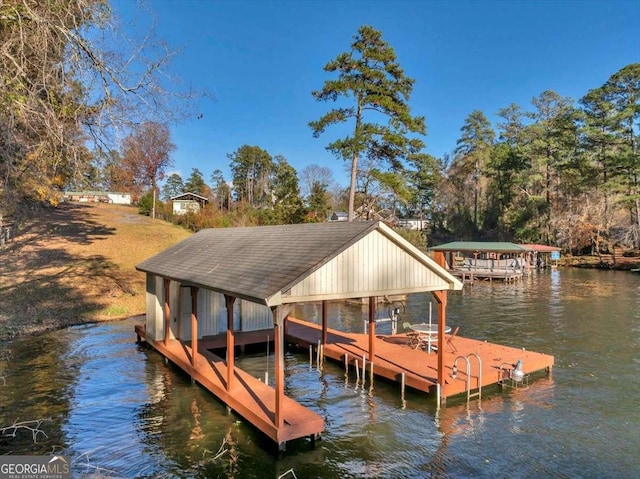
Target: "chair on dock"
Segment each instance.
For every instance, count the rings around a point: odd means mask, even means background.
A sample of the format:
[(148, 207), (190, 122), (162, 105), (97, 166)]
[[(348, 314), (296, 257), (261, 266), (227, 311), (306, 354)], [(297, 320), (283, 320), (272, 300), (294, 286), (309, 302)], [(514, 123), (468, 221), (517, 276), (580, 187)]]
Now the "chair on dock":
[(420, 345), (420, 339), (419, 334), (415, 331), (410, 328), (411, 324), (408, 322), (404, 322), (403, 325), (404, 330), (408, 332), (406, 333), (408, 340), (406, 345), (415, 349)]
[(457, 352), (457, 349), (453, 343), (454, 340), (460, 328), (459, 326), (456, 326), (450, 336), (448, 336), (445, 346), (445, 350), (447, 346), (451, 346), (453, 352)]

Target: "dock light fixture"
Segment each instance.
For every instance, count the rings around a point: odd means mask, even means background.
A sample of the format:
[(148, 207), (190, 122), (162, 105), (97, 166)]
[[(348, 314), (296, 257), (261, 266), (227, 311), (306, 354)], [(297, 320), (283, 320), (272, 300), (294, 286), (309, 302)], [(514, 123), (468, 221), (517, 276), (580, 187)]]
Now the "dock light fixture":
[(524, 372), (522, 368), (522, 360), (518, 360), (512, 373), (512, 378), (514, 382), (520, 382), (523, 380), (524, 376)]
[(457, 364), (454, 363), (452, 370), (452, 375), (450, 376), (454, 379), (456, 379), (457, 373)]

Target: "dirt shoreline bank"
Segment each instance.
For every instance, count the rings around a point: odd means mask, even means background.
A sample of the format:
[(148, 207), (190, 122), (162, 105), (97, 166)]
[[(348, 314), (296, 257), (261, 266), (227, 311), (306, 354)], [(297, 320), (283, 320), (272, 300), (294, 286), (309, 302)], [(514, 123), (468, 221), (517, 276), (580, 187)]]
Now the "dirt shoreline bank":
[(173, 224), (139, 215), (135, 207), (121, 205), (67, 203), (55, 208), (41, 210), (31, 219), (23, 224), (15, 238), (0, 248), (0, 344), (19, 336), (34, 334), (84, 324), (125, 319), (139, 315), (145, 311), (145, 279), (143, 274), (134, 269), (136, 264), (188, 236), (189, 232)]

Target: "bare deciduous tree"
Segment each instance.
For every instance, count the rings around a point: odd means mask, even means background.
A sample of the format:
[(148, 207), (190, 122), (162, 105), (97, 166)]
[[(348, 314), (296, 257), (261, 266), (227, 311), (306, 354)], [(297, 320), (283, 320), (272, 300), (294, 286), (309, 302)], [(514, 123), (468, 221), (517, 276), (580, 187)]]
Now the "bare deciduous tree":
[(136, 185), (151, 187), (153, 196), (152, 218), (155, 218), (155, 207), (158, 181), (163, 179), (167, 167), (172, 165), (171, 153), (175, 149), (175, 145), (171, 142), (169, 128), (164, 124), (153, 122), (147, 122), (138, 126), (132, 134), (123, 140), (123, 162), (125, 169), (129, 172)]
[(23, 199), (55, 202), (60, 190), (69, 184), (79, 183), (91, 160), (87, 140), (91, 138), (108, 149), (116, 145), (117, 132), (126, 132), (134, 122), (158, 120), (171, 121), (191, 110), (183, 103), (198, 97), (192, 90), (181, 88), (171, 76), (169, 66), (176, 52), (155, 37), (153, 21), (140, 38), (125, 36), (107, 0), (1, 0), (0, 5), (0, 203), (5, 212)]
[(330, 168), (321, 166), (316, 164), (311, 164), (304, 167), (300, 172), (300, 181), (301, 193), (304, 198), (306, 198), (312, 193), (315, 184), (323, 185), (327, 189), (328, 189), (334, 186), (335, 182), (332, 170)]

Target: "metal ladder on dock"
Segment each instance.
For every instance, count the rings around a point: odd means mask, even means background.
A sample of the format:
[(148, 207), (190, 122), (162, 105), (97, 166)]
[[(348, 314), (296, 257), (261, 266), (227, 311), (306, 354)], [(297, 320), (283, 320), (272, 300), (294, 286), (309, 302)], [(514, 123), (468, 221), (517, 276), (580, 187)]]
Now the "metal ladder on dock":
[[(467, 403), (469, 403), (472, 397), (477, 397), (481, 400), (482, 390), (482, 361), (480, 357), (477, 353), (471, 353), (466, 356), (458, 356), (454, 359), (452, 376), (455, 380), (458, 371), (457, 364), (458, 360), (461, 359), (465, 361), (466, 365), (466, 383)], [(471, 364), (470, 357), (476, 357), (478, 364), (478, 386), (477, 391), (471, 393)]]

